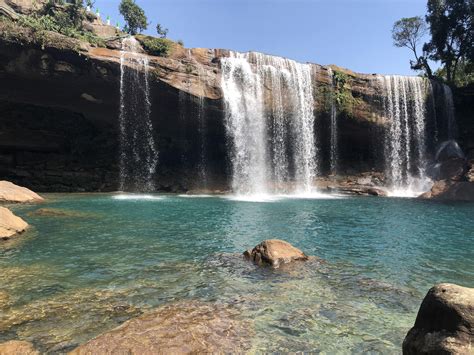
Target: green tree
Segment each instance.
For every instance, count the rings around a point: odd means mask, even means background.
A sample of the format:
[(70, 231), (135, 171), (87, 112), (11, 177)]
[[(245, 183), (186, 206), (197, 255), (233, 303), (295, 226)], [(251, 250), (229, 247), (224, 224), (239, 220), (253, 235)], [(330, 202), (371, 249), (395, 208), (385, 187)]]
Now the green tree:
[(119, 10), (123, 17), (127, 25), (124, 27), (124, 31), (134, 35), (143, 31), (147, 29), (148, 25), (147, 18), (143, 9), (136, 4), (134, 0), (122, 0), (119, 6)]
[(157, 24), (156, 29), (157, 32), (161, 39), (162, 38), (166, 38), (166, 37), (168, 33), (168, 29), (161, 26), (161, 24)]
[(463, 62), (463, 69), (470, 66), (465, 64), (472, 62), (474, 53), (473, 22), (474, 1), (470, 0), (428, 0), (428, 11), (426, 16), (426, 20), (430, 27), (431, 40), (424, 45), (424, 50), (430, 54), (430, 59), (441, 62), (446, 75), (446, 80), (450, 83), (455, 83), (458, 72), (459, 66)]
[(392, 33), (393, 42), (396, 47), (405, 47), (410, 49), (414, 53), (415, 60), (410, 60), (411, 68), (415, 70), (424, 70), (426, 74), (429, 78), (432, 78), (432, 71), (429, 65), (426, 52), (421, 55), (418, 52), (418, 48), (425, 35), (429, 32), (425, 22), (421, 17), (417, 16), (418, 17), (403, 18), (395, 22), (393, 26)]

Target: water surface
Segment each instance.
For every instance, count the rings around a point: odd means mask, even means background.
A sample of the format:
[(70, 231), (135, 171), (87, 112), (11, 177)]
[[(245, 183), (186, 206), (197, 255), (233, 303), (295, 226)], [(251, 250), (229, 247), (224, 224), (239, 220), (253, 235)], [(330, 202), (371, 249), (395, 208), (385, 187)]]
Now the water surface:
[[(230, 304), (237, 309), (242, 319), (250, 320), (252, 336), (249, 340), (254, 351), (313, 351), (352, 353), (378, 352), (399, 354), (404, 336), (413, 323), (420, 303), (427, 290), (437, 282), (451, 282), (474, 287), (474, 204), (448, 204), (408, 199), (383, 198), (281, 199), (257, 203), (226, 198), (202, 196), (198, 198), (170, 195), (131, 196), (100, 194), (47, 195), (48, 203), (32, 206), (16, 206), (12, 209), (34, 227), (18, 240), (0, 244), (0, 289), (8, 294), (8, 299), (0, 302), (0, 340), (23, 339), (31, 341), (43, 351), (58, 352), (67, 350), (151, 308), (172, 302), (188, 300)], [(285, 239), (305, 252), (323, 259), (298, 267), (277, 270), (259, 269), (241, 259), (240, 253), (267, 238)], [(61, 209), (63, 216), (34, 213), (39, 209)]]

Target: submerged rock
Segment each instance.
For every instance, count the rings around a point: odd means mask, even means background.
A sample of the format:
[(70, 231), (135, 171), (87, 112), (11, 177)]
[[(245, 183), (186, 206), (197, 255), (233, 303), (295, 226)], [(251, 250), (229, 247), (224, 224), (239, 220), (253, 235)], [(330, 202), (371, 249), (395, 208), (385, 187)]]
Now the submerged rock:
[(19, 186), (12, 183), (8, 181), (0, 181), (0, 202), (17, 203), (40, 202), (44, 200), (43, 198), (34, 192), (24, 187)]
[(6, 307), (10, 305), (10, 298), (9, 294), (4, 291), (0, 291), (0, 309), (6, 308)]
[(53, 208), (41, 208), (39, 209), (28, 213), (29, 216), (44, 217), (91, 217), (86, 213)]
[(16, 341), (16, 340), (0, 344), (0, 354), (3, 355), (34, 355), (41, 354), (36, 350), (35, 350), (32, 344), (28, 342), (24, 341)]
[(403, 354), (472, 354), (474, 342), (474, 288), (469, 288), (451, 284), (438, 284), (429, 290), (422, 303), (417, 316), (414, 327), (409, 331), (403, 343)]
[(161, 307), (144, 315), (126, 322), (117, 328), (96, 338), (72, 351), (70, 354), (155, 354), (178, 353), (227, 353), (242, 352), (250, 349), (248, 340), (250, 332), (247, 325), (234, 317), (239, 313), (227, 307), (198, 302), (183, 302)]
[(308, 260), (308, 256), (306, 255), (300, 250), (296, 248), (286, 241), (275, 239), (270, 240), (266, 240), (261, 243), (252, 249), (244, 252), (244, 256), (259, 265), (268, 264), (276, 268), (283, 264), (295, 261), (304, 261)]
[(4, 207), (0, 207), (0, 239), (7, 240), (13, 237), (18, 234), (22, 233), (28, 228), (28, 224), (23, 220), (19, 217), (15, 216), (11, 211)]

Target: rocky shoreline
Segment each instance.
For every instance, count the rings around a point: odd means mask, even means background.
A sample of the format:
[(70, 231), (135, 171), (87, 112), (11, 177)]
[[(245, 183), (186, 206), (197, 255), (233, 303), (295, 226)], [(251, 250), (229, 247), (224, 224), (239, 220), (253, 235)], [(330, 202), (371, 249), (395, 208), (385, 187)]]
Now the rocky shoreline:
[[(188, 300), (183, 300), (162, 305), (130, 319), (119, 326), (98, 336), (68, 352), (70, 354), (108, 354), (127, 353), (140, 354), (173, 353), (244, 353), (251, 350), (251, 338), (255, 332), (250, 323), (241, 317), (238, 305)], [(414, 326), (408, 333), (403, 343), (403, 353), (407, 355), (425, 353), (468, 354), (472, 351), (474, 343), (474, 289), (451, 284), (439, 284), (429, 290), (420, 307)], [(300, 269), (308, 267), (313, 268), (316, 264), (306, 264), (311, 258), (287, 242), (280, 240), (266, 240), (242, 254), (244, 259), (255, 264), (255, 268), (277, 268), (284, 272), (294, 273), (294, 268), (289, 268), (290, 264)], [(0, 353), (4, 355), (23, 354), (39, 354), (32, 344), (26, 341), (13, 340), (0, 345)]]

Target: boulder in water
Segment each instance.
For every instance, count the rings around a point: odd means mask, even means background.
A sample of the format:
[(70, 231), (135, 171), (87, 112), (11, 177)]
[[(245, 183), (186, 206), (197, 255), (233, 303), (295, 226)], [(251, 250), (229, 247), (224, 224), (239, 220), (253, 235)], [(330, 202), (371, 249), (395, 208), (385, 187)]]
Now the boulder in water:
[(8, 181), (0, 181), (0, 202), (15, 203), (21, 203), (40, 202), (44, 200), (43, 198), (34, 192), (24, 187), (19, 186), (12, 183)]
[(251, 335), (247, 323), (237, 320), (238, 312), (228, 307), (199, 302), (182, 302), (174, 304), (163, 306), (155, 310), (126, 322), (117, 328), (99, 336), (69, 353), (74, 355), (91, 354), (132, 354), (221, 353), (231, 353), (248, 351), (250, 347), (248, 341)]
[(442, 180), (434, 183), (434, 184), (431, 190), (421, 195), (420, 198), (434, 199), (438, 200), (453, 201), (474, 201), (474, 182), (470, 182), (464, 181), (458, 182), (452, 181)]
[(244, 252), (245, 257), (259, 265), (267, 264), (277, 268), (281, 265), (295, 261), (305, 261), (309, 259), (302, 251), (285, 241), (276, 239), (266, 240), (256, 246), (252, 249)]
[(403, 353), (408, 355), (411, 354), (471, 354), (473, 350), (474, 340), (474, 289), (451, 284), (438, 284), (429, 290), (422, 303), (417, 316), (414, 327), (409, 331), (403, 343)]
[(0, 239), (7, 240), (17, 235), (23, 233), (27, 229), (28, 225), (26, 222), (19, 217), (15, 216), (11, 211), (4, 207), (0, 207)]
[(15, 341), (11, 341), (4, 343), (0, 344), (0, 354), (3, 355), (34, 355), (41, 354), (36, 350), (35, 350), (32, 344), (28, 342), (24, 341), (19, 341), (13, 340)]

